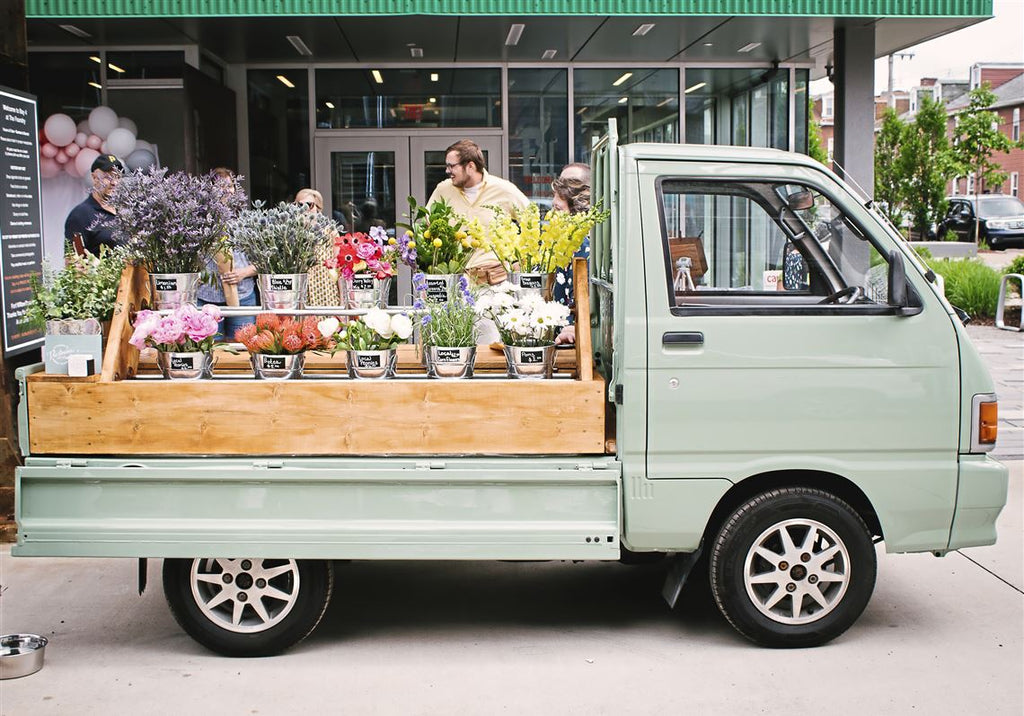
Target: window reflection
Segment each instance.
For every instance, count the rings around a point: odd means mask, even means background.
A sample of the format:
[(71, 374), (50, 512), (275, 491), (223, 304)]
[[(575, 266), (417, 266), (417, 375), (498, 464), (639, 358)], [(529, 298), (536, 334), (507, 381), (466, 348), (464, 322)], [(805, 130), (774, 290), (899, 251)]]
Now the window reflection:
[(248, 177), (251, 198), (272, 203), (291, 200), (300, 188), (311, 186), (309, 158), (308, 87), (306, 70), (259, 69), (248, 71), (248, 107), (250, 166)]
[(510, 69), (508, 73), (509, 95), (509, 180), (515, 183), (528, 197), (546, 202), (551, 198), (550, 183), (568, 161), (568, 82), (566, 69)]

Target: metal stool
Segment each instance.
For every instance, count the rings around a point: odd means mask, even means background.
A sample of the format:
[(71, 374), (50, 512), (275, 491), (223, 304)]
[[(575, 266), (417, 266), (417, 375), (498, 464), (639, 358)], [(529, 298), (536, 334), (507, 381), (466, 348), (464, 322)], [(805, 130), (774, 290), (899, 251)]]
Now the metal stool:
[[(1000, 329), (1014, 331), (1024, 331), (1024, 289), (1024, 275), (1018, 274), (1007, 274), (1002, 277), (997, 305), (995, 320), (995, 326)], [(1021, 313), (1018, 318), (1018, 326), (1006, 325), (1004, 319), (1004, 313), (1007, 301), (1007, 286), (1010, 279), (1016, 280), (1018, 287), (1018, 292), (1022, 298), (1012, 299), (1014, 305), (1021, 306)]]

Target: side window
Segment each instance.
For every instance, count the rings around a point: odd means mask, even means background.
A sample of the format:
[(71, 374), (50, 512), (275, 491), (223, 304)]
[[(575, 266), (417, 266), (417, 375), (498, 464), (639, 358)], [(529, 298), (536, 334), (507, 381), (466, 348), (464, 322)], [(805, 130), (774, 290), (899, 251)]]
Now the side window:
[(669, 279), (675, 306), (728, 305), (798, 306), (825, 303), (885, 303), (887, 297), (888, 265), (885, 259), (829, 198), (810, 188), (801, 185), (760, 182), (693, 182), (666, 179), (660, 182), (663, 233), (669, 265)]

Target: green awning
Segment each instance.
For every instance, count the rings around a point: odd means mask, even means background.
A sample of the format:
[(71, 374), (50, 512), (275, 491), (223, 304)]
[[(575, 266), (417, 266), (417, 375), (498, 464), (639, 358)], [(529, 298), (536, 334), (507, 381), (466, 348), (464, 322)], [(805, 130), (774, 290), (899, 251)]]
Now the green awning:
[(32, 18), (221, 17), (279, 16), (371, 16), (400, 15), (579, 16), (728, 16), (737, 15), (791, 17), (796, 16), (867, 17), (985, 17), (993, 15), (993, 0), (26, 0), (26, 17)]

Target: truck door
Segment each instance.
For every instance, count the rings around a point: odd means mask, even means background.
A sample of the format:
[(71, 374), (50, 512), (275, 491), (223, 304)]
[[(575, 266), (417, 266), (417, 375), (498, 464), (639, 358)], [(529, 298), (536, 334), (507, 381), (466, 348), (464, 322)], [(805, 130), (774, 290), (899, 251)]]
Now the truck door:
[[(734, 163), (638, 162), (649, 327), (648, 358), (647, 477), (652, 480), (724, 478), (734, 482), (771, 472), (829, 473), (851, 479), (882, 506), (891, 491), (914, 490), (926, 510), (952, 514), (957, 477), (958, 401), (958, 351), (949, 316), (932, 304), (909, 315), (887, 305), (888, 255), (884, 233), (872, 238), (864, 227), (872, 219), (846, 190), (816, 171), (794, 169), (775, 179), (754, 179), (767, 165), (738, 166)], [(935, 543), (936, 533), (907, 519), (901, 525), (902, 534), (885, 535), (891, 546)]]

